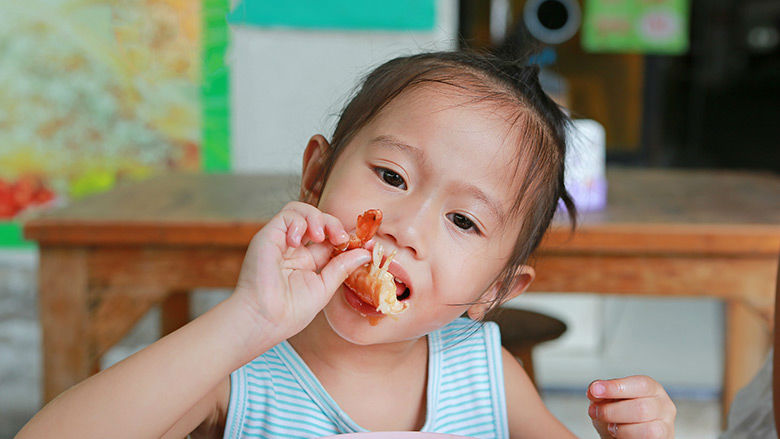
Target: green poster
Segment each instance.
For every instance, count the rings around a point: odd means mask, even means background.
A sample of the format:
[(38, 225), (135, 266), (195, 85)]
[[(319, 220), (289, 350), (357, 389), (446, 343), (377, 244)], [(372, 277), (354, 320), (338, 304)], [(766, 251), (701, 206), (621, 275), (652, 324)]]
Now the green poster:
[(283, 27), (309, 29), (385, 30), (396, 31), (431, 31), (435, 26), (435, 0), (288, 0), (241, 0), (228, 17), (229, 24), (250, 25), (265, 27)]
[(687, 52), (688, 46), (689, 1), (685, 0), (656, 0), (652, 1), (634, 0), (585, 0), (582, 36), (582, 43), (585, 50), (591, 52), (635, 52), (651, 54), (681, 54)]

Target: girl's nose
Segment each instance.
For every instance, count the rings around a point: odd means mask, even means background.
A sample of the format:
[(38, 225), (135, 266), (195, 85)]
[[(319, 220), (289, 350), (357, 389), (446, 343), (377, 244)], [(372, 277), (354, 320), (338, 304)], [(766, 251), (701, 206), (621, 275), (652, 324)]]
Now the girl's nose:
[(436, 223), (437, 215), (432, 202), (424, 201), (419, 203), (406, 203), (402, 206), (392, 206), (390, 211), (383, 212), (384, 218), (380, 231), (393, 240), (399, 249), (405, 249), (411, 252), (416, 259), (424, 259), (427, 255), (429, 244), (435, 237), (437, 230)]

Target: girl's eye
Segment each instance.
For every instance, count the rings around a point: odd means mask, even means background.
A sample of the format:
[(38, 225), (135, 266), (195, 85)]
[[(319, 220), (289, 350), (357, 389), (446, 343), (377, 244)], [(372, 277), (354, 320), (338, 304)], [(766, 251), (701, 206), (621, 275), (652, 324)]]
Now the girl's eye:
[(379, 167), (375, 169), (377, 173), (384, 181), (384, 182), (394, 187), (402, 189), (406, 189), (406, 184), (403, 178), (397, 173), (391, 170), (386, 168)]
[(473, 231), (479, 234), (479, 230), (476, 226), (474, 222), (467, 217), (461, 214), (457, 213), (453, 213), (448, 215), (453, 224), (457, 227), (464, 230), (469, 231)]

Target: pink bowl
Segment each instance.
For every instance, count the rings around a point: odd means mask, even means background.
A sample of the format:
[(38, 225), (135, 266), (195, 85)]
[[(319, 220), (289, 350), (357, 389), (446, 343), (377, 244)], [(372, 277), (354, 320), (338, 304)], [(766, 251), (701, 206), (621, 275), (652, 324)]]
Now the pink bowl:
[(358, 439), (474, 439), (469, 437), (465, 436), (437, 433), (415, 432), (367, 432), (363, 433), (352, 433), (329, 436), (322, 439), (353, 439), (351, 438)]

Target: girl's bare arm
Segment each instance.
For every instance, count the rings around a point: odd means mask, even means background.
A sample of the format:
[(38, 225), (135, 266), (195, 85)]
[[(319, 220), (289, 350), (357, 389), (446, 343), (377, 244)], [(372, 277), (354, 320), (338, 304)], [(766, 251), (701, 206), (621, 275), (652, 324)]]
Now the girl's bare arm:
[(123, 361), (71, 388), (44, 407), (19, 433), (18, 438), (38, 437), (155, 438), (182, 434), (219, 414), (219, 401), (224, 408), (225, 381), (230, 373), (305, 327), (324, 306), (349, 273), (370, 260), (370, 254), (364, 249), (351, 250), (331, 258), (332, 245), (344, 243), (349, 237), (337, 219), (303, 203), (294, 202), (289, 204), (255, 235), (246, 254), (235, 292), (226, 300), (192, 322)]
[(502, 356), (504, 371), (506, 399), (510, 437), (534, 438), (543, 439), (551, 438), (562, 439), (577, 439), (574, 435), (559, 421), (549, 411), (544, 404), (530, 379), (518, 361), (507, 350), (502, 348)]
[(73, 387), (48, 404), (18, 433), (18, 438), (37, 437), (125, 437), (129, 438), (150, 437), (161, 437), (198, 405), (203, 419), (187, 419), (193, 428), (213, 413), (202, 409), (209, 406), (208, 397), (217, 397), (215, 391), (231, 372), (252, 359), (258, 350), (265, 351), (279, 341), (267, 336), (262, 347), (242, 334), (262, 334), (271, 332), (249, 314), (238, 297), (234, 295), (191, 323), (132, 356)]

